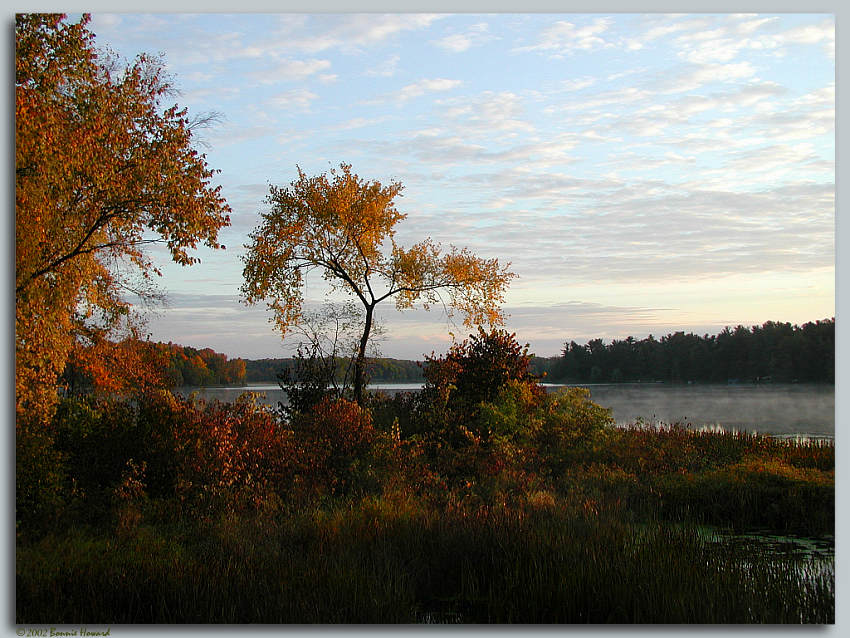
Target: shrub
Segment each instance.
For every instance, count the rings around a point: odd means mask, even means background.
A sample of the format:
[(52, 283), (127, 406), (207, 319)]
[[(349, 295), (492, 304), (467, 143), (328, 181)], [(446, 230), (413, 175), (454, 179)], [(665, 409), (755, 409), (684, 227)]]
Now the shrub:
[(355, 477), (366, 469), (362, 466), (369, 463), (369, 453), (376, 434), (370, 412), (348, 399), (324, 397), (310, 412), (300, 414), (293, 420), (292, 425), (301, 455), (299, 474), (318, 490), (325, 486), (331, 493), (345, 493), (355, 482)]
[(25, 530), (37, 532), (50, 528), (57, 519), (66, 500), (67, 475), (66, 456), (56, 448), (52, 434), (41, 423), (31, 424), (20, 418), (16, 425), (16, 470), (15, 474), (16, 502), (16, 522), (20, 534)]
[(649, 482), (660, 498), (668, 518), (676, 518), (684, 516), (712, 524), (729, 525), (741, 529), (756, 528), (815, 535), (834, 533), (834, 473), (813, 469), (796, 468), (776, 459), (764, 460), (750, 457), (730, 466), (696, 473), (671, 473), (650, 478)]
[(425, 391), (438, 394), (442, 391), (451, 388), (451, 400), (455, 408), (473, 408), (483, 401), (490, 401), (496, 398), (504, 386), (511, 381), (533, 383), (538, 380), (529, 370), (531, 357), (528, 353), (528, 346), (520, 346), (515, 337), (503, 330), (495, 329), (488, 333), (479, 326), (477, 335), (472, 335), (461, 343), (452, 345), (445, 357), (428, 357), (424, 369)]
[(181, 401), (177, 407), (181, 415), (180, 425), (175, 432), (177, 453), (180, 460), (177, 492), (181, 500), (195, 510), (235, 510), (266, 505), (274, 492), (286, 484), (292, 470), (293, 445), (288, 433), (280, 427), (274, 415), (266, 406), (258, 404), (250, 394), (243, 394), (237, 401), (230, 403), (213, 402), (193, 404)]
[(279, 404), (279, 408), (283, 418), (292, 419), (298, 415), (308, 413), (325, 398), (339, 396), (334, 383), (337, 372), (337, 361), (335, 357), (323, 355), (315, 343), (309, 351), (303, 347), (299, 347), (294, 362), (293, 367), (284, 369), (277, 376), (279, 385), (287, 394), (287, 405)]
[[(480, 326), (478, 335), (472, 335), (461, 343), (452, 345), (445, 357), (429, 357), (424, 367), (425, 386), (422, 392), (426, 407), (422, 416), (431, 421), (437, 434), (453, 447), (464, 447), (474, 438), (488, 439), (490, 426), (509, 427), (510, 416), (497, 414), (499, 408), (488, 408), (481, 414), (482, 405), (500, 401), (507, 410), (511, 409), (507, 404), (513, 400), (507, 396), (499, 397), (510, 384), (524, 385), (531, 401), (539, 399), (546, 393), (529, 369), (531, 358), (527, 351), (528, 346), (520, 346), (514, 335), (502, 330), (493, 330), (487, 334)], [(508, 393), (514, 392), (519, 386), (515, 385)]]
[(591, 401), (589, 390), (575, 387), (546, 395), (539, 408), (530, 437), (547, 468), (557, 475), (565, 466), (577, 461), (581, 461), (592, 455), (603, 434), (607, 432), (614, 424), (610, 409), (604, 408)]
[(180, 427), (179, 401), (168, 392), (164, 391), (132, 402), (115, 398), (99, 398), (92, 396), (65, 399), (59, 405), (54, 421), (57, 448), (66, 454), (69, 476), (89, 506), (108, 506), (111, 489), (120, 482), (130, 459), (146, 465), (146, 488), (151, 496), (160, 497), (173, 496), (176, 479), (176, 455), (174, 434)]

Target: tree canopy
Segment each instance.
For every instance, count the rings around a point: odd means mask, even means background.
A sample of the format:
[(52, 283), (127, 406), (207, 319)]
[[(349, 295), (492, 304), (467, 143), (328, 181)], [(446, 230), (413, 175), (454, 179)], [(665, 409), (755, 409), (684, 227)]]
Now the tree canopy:
[(16, 15), (15, 116), (16, 136), (16, 401), (18, 414), (48, 408), (55, 399), (57, 381), (74, 346), (95, 333), (102, 336), (131, 325), (128, 291), (150, 298), (154, 291), (151, 275), (159, 272), (145, 249), (152, 244), (164, 244), (173, 260), (186, 266), (199, 260), (188, 252), (201, 243), (219, 249), (218, 230), (229, 223), (229, 209), (218, 188), (209, 183), (214, 173), (192, 145), (192, 125), (184, 109), (163, 104), (174, 92), (158, 61), (143, 54), (128, 66), (95, 47), (93, 34), (86, 28), (88, 16), (70, 25), (61, 14), (20, 14)]
[(406, 217), (395, 208), (395, 201), (403, 189), (401, 183), (393, 181), (386, 185), (362, 179), (351, 171), (351, 165), (343, 163), (338, 169), (310, 178), (298, 167), (298, 179), (283, 188), (272, 185), (266, 201), (271, 207), (251, 235), (244, 263), (243, 297), (249, 305), (265, 300), (274, 314), (273, 321), (283, 336), (302, 319), (304, 281), (308, 273), (317, 269), (334, 290), (342, 291), (358, 300), (363, 307), (363, 331), (355, 358), (354, 394), (358, 402), (362, 397), (365, 353), (373, 323), (375, 306), (393, 296), (398, 310), (408, 309), (419, 303), (426, 309), (438, 303), (461, 312), (467, 325), (503, 323), (500, 305), (513, 273), (495, 259), (481, 259), (467, 250), (452, 247), (446, 250), (428, 238), (408, 248), (398, 245), (394, 238), (396, 225)]
[(562, 358), (534, 359), (533, 365), (540, 372), (547, 372), (550, 380), (580, 383), (647, 381), (721, 383), (760, 381), (834, 383), (835, 353), (835, 318), (804, 323), (801, 327), (785, 322), (768, 321), (760, 326), (727, 328), (715, 335), (699, 335), (678, 331), (657, 339), (651, 335), (641, 341), (630, 337), (605, 344), (602, 339), (593, 339), (583, 346), (572, 340), (564, 345)]

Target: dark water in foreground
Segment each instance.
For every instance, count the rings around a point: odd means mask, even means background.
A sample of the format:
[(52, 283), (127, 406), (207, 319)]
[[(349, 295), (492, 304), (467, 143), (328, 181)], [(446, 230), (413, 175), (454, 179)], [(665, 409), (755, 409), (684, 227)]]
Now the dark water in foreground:
[[(695, 427), (721, 428), (790, 436), (834, 437), (835, 428), (835, 386), (798, 384), (736, 385), (598, 384), (587, 386), (595, 402), (612, 410), (618, 425), (632, 423), (639, 419), (655, 423), (688, 423)], [(185, 396), (193, 392), (204, 398), (232, 401), (245, 391), (259, 393), (263, 402), (272, 405), (286, 401), (286, 395), (275, 383), (242, 387), (179, 388), (178, 392)], [(369, 387), (389, 393), (421, 389), (419, 383), (378, 384)], [(563, 386), (551, 385), (549, 390), (554, 391)]]

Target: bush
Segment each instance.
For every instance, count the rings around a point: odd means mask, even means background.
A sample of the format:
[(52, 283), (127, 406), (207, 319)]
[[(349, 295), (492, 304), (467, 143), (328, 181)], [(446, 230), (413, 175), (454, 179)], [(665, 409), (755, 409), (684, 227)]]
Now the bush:
[[(512, 399), (500, 396), (510, 384), (514, 384), (512, 392), (524, 386), (523, 392), (530, 393), (526, 400), (533, 402), (538, 400), (546, 393), (529, 369), (531, 357), (527, 352), (528, 346), (520, 346), (514, 335), (502, 330), (494, 330), (488, 333), (479, 327), (478, 335), (472, 335), (461, 343), (453, 345), (445, 356), (428, 358), (424, 367), (425, 386), (422, 393), (426, 407), (422, 415), (432, 422), (438, 434), (452, 447), (463, 447), (476, 438), (487, 440), (490, 426), (509, 427), (508, 423), (491, 409), (485, 414), (481, 414), (482, 405), (499, 401), (509, 410), (508, 404)], [(502, 415), (510, 421), (509, 415)]]
[(19, 421), (16, 425), (16, 522), (19, 533), (26, 531), (37, 533), (51, 527), (59, 517), (67, 496), (66, 456), (55, 447), (53, 436), (40, 424), (31, 424)]
[(776, 531), (815, 535), (832, 534), (834, 530), (834, 472), (795, 468), (779, 460), (763, 460), (755, 458), (747, 458), (740, 462), (730, 466), (697, 473), (671, 473), (651, 478), (648, 482), (659, 497), (664, 508), (662, 512), (667, 518), (676, 519), (684, 516), (702, 522), (720, 525), (731, 525), (740, 529), (768, 529)]
[(324, 356), (319, 350), (316, 344), (308, 351), (303, 347), (299, 347), (292, 367), (283, 369), (277, 376), (279, 385), (287, 394), (287, 405), (279, 404), (280, 414), (287, 419), (294, 419), (297, 415), (309, 413), (325, 398), (332, 398), (339, 395), (334, 383), (337, 372), (337, 361), (335, 357)]
[(344, 493), (356, 483), (355, 477), (368, 468), (369, 454), (376, 435), (370, 412), (348, 399), (324, 397), (310, 412), (299, 414), (292, 422), (294, 434), (299, 443), (299, 451), (301, 455), (299, 472), (304, 479), (316, 489), (326, 488), (332, 493)]
[(177, 401), (168, 391), (132, 402), (113, 398), (98, 398), (91, 396), (66, 399), (60, 403), (54, 421), (56, 432), (56, 445), (67, 457), (69, 475), (89, 507), (106, 507), (113, 487), (120, 483), (129, 461), (146, 465), (146, 488), (152, 496), (161, 497), (173, 496), (176, 479), (176, 458), (174, 433), (179, 429), (180, 420), (175, 411)]
[(211, 402), (194, 405), (184, 402), (179, 403), (177, 407), (181, 416), (180, 425), (176, 432), (176, 450), (180, 460), (177, 490), (179, 498), (191, 508), (206, 511), (229, 511), (267, 506), (275, 499), (273, 495), (288, 485), (293, 469), (294, 446), (289, 433), (281, 428), (273, 413), (265, 406), (257, 403), (251, 395), (244, 394), (234, 403)]

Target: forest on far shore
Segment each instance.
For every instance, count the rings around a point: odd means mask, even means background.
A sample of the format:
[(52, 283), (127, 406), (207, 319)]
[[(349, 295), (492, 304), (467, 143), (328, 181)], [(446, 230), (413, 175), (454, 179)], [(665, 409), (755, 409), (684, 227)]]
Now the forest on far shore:
[[(651, 335), (638, 341), (632, 337), (605, 343), (603, 339), (594, 339), (584, 344), (568, 341), (559, 357), (533, 357), (529, 368), (546, 382), (583, 384), (589, 383), (648, 382), (686, 383), (746, 383), (765, 382), (834, 383), (835, 347), (835, 322), (833, 318), (807, 323), (801, 326), (771, 321), (760, 326), (727, 328), (716, 335), (698, 335), (681, 331), (657, 338)], [(159, 345), (169, 353), (168, 379), (176, 386), (236, 385), (277, 382), (277, 374), (294, 366), (294, 358), (231, 359), (208, 348), (199, 349), (169, 343)], [(370, 375), (373, 382), (410, 382), (423, 380), (421, 362), (389, 358), (370, 359)]]

